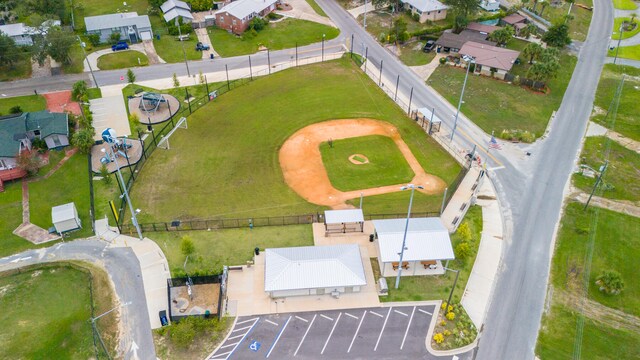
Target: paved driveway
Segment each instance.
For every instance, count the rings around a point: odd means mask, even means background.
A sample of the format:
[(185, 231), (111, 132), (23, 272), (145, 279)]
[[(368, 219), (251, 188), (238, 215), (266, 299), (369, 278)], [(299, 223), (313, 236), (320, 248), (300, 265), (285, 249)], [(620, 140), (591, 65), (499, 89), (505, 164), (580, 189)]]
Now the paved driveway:
[(281, 359), (299, 358), (304, 359), (447, 359), (471, 359), (471, 353), (438, 357), (428, 353), (425, 343), (427, 333), (436, 309), (435, 305), (382, 307), (313, 312), (291, 313), (272, 315), (239, 317), (233, 329), (227, 338), (209, 358), (213, 360), (222, 359), (256, 359), (260, 358)]

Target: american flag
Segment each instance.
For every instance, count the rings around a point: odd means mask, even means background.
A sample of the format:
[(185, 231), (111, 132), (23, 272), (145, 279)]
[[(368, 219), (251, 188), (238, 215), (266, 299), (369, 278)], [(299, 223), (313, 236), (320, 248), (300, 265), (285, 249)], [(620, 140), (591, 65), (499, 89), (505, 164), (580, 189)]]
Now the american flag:
[(497, 141), (493, 135), (492, 135), (490, 140), (489, 143), (489, 148), (491, 149), (495, 149), (500, 150), (501, 148), (501, 146)]

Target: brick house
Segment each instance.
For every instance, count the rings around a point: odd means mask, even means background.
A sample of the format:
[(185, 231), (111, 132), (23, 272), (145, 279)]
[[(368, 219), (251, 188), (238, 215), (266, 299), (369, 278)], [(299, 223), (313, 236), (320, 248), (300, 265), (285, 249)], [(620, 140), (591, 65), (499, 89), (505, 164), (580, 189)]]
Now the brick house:
[(248, 27), (252, 19), (256, 17), (264, 17), (276, 9), (279, 0), (238, 0), (226, 5), (215, 13), (215, 23), (217, 27), (224, 29), (239, 35), (243, 33)]

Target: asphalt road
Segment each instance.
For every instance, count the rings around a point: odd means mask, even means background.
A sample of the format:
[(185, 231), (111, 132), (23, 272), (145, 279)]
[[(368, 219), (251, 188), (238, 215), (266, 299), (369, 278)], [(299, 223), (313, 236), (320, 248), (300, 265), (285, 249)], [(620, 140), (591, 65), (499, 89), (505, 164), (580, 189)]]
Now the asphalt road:
[(124, 359), (136, 359), (132, 346), (134, 342), (139, 349), (136, 351), (137, 359), (156, 359), (155, 352), (139, 262), (134, 253), (128, 248), (107, 248), (107, 242), (96, 240), (78, 240), (73, 242), (60, 243), (52, 247), (28, 251), (0, 259), (0, 272), (38, 263), (71, 260), (85, 261), (101, 267), (107, 271), (114, 285), (116, 293), (122, 303), (132, 302), (131, 304), (120, 308), (121, 316), (121, 341), (119, 347), (125, 351)]

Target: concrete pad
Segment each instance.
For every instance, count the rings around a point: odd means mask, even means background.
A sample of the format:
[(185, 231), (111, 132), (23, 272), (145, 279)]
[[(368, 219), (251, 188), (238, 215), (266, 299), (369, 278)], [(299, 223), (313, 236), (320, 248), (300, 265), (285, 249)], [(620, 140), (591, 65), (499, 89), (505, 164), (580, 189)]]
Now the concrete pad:
[(587, 137), (601, 136), (605, 136), (607, 134), (608, 130), (608, 129), (594, 122), (589, 121), (586, 134)]
[(374, 233), (375, 229), (372, 221), (364, 221), (364, 232), (342, 233), (326, 234), (324, 224), (320, 223), (312, 223), (314, 240), (314, 245), (318, 246), (327, 245), (352, 244), (357, 244), (367, 249), (367, 250), (371, 258), (379, 257), (379, 252), (377, 242), (369, 242), (369, 235)]
[(101, 132), (107, 128), (113, 128), (116, 132), (118, 136), (129, 136), (131, 134), (126, 107), (121, 91), (120, 94), (115, 96), (111, 96), (90, 100), (90, 109), (93, 114), (93, 125), (96, 132), (94, 136), (94, 140), (101, 140)]

